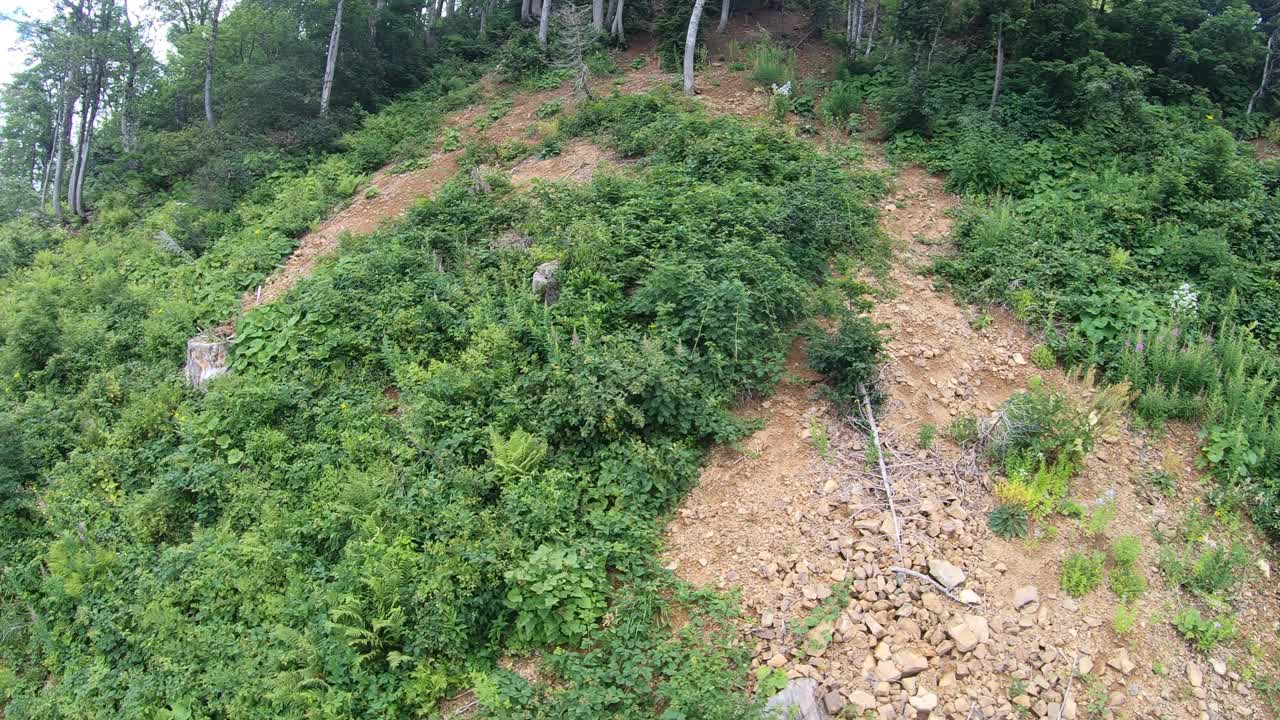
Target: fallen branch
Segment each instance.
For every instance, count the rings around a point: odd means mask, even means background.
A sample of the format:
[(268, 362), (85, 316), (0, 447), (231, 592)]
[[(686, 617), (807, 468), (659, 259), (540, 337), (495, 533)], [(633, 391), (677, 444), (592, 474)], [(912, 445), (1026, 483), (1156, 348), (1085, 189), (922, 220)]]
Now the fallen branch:
[(895, 566), (888, 569), (891, 571), (897, 573), (905, 574), (928, 582), (949, 598), (965, 606), (971, 606), (974, 604), (965, 602), (931, 577), (913, 570)]
[(892, 487), (883, 457), (884, 453), (880, 440), (879, 431), (865, 386), (859, 384), (858, 388), (862, 399), (863, 409), (872, 433), (881, 478), (886, 495), (895, 533), (895, 540), (900, 563), (904, 561), (904, 553), (901, 528), (897, 515)]
[(1073, 661), (1072, 669), (1068, 679), (1067, 687), (1064, 693), (1064, 697), (1057, 716), (1057, 720), (1062, 720), (1064, 716), (1064, 712), (1070, 697), (1071, 690), (1073, 686), (1074, 678), (1078, 671), (1079, 652), (1077, 651), (1075, 659)]

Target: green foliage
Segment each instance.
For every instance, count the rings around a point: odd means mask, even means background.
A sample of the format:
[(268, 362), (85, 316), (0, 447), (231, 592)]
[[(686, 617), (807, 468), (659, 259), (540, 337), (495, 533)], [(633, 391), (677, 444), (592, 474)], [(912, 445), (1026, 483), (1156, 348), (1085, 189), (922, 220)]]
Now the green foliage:
[(504, 598), (506, 605), (516, 612), (514, 631), (518, 640), (527, 644), (552, 644), (577, 641), (587, 634), (590, 627), (604, 611), (604, 571), (593, 553), (543, 544), (516, 568), (505, 573), (504, 577), (510, 587)]
[(923, 423), (918, 431), (917, 440), (917, 447), (924, 449), (929, 449), (933, 447), (937, 432), (936, 426), (930, 423)]
[(537, 118), (543, 120), (548, 119), (557, 115), (563, 110), (563, 102), (559, 100), (549, 100), (539, 105), (535, 112)]
[(1032, 364), (1039, 368), (1047, 370), (1056, 366), (1056, 356), (1051, 348), (1043, 344), (1038, 344), (1031, 350), (1030, 359)]
[(858, 401), (858, 387), (867, 385), (874, 377), (883, 361), (883, 340), (880, 334), (880, 329), (869, 317), (847, 314), (840, 318), (838, 325), (833, 333), (817, 332), (811, 337), (807, 346), (808, 362), (814, 370), (824, 375), (836, 398), (842, 403), (855, 405)]
[(1132, 564), (1126, 565), (1118, 564), (1109, 572), (1109, 585), (1113, 593), (1124, 603), (1131, 604), (1147, 590), (1147, 579), (1138, 568)]
[(1171, 624), (1200, 651), (1208, 652), (1223, 642), (1233, 639), (1236, 634), (1234, 618), (1228, 615), (1221, 615), (1215, 618), (1204, 617), (1196, 608), (1185, 608), (1172, 617)]
[(1100, 552), (1076, 552), (1069, 555), (1064, 562), (1060, 576), (1060, 584), (1063, 590), (1073, 597), (1082, 597), (1095, 589), (1101, 584), (1103, 577), (1104, 555)]
[(1117, 508), (1115, 498), (1106, 498), (1095, 503), (1083, 525), (1085, 532), (1094, 537), (1101, 537), (1117, 515)]
[(988, 514), (988, 525), (992, 532), (1003, 539), (1022, 538), (1027, 536), (1029, 515), (1026, 508), (1020, 505), (1002, 504)]
[(854, 82), (847, 80), (839, 80), (834, 83), (823, 97), (821, 102), (820, 113), (824, 121), (830, 126), (844, 130), (850, 130), (849, 120), (860, 110), (863, 100), (860, 88)]
[[(706, 448), (744, 432), (727, 411), (735, 397), (771, 390), (816, 285), (830, 276), (826, 258), (870, 249), (874, 216), (868, 205), (881, 183), (773, 129), (695, 114), (667, 97), (634, 95), (587, 103), (562, 122), (565, 139), (589, 133), (643, 162), (584, 184), (548, 184), (532, 196), (496, 182), (491, 193), (472, 193), (461, 175), (375, 234), (342, 238), (342, 252), (276, 301), (255, 308), (237, 322), (231, 373), (196, 393), (176, 373), (193, 329), (232, 316), (240, 298), (291, 250), (295, 235), (332, 207), (370, 168), (431, 136), (443, 111), (475, 96), (423, 94), (391, 113), (370, 116), (348, 151), (263, 183), (231, 225), (196, 258), (156, 248), (154, 226), (60, 234), (57, 250), (1, 278), (0, 347), (0, 500), (7, 514), (0, 551), (0, 623), (17, 629), (0, 644), (0, 663), (18, 676), (12, 715), (82, 714), (84, 698), (129, 718), (159, 716), (176, 702), (226, 715), (417, 717), (484, 675), (483, 698), (495, 714), (562, 717), (647, 716), (655, 706), (702, 717), (745, 717), (748, 662), (721, 597), (656, 584), (652, 560), (661, 518), (693, 483)], [(491, 659), (545, 643), (566, 644), (575, 651), (542, 653), (556, 684), (535, 686), (491, 668)], [(833, 377), (854, 378), (875, 335), (853, 331), (831, 338)], [(539, 263), (561, 259), (559, 299), (548, 305), (529, 293), (528, 278)], [(498, 241), (515, 233), (538, 240), (525, 251)], [(153, 221), (177, 228), (181, 210), (168, 206)], [(40, 632), (24, 620), (27, 607), (39, 608)], [(690, 624), (668, 625), (677, 603)]]
[(782, 86), (796, 77), (794, 69), (794, 55), (783, 48), (767, 39), (753, 44), (747, 52), (747, 61), (750, 68), (750, 76), (753, 82), (767, 88), (774, 85)]
[(947, 436), (960, 446), (969, 445), (977, 440), (979, 434), (977, 417), (969, 414), (963, 414), (950, 421), (945, 430)]
[(1111, 555), (1113, 562), (1120, 566), (1134, 566), (1142, 551), (1142, 546), (1140, 538), (1134, 535), (1124, 535), (1112, 541), (1111, 548)]
[(1125, 636), (1133, 632), (1137, 624), (1137, 610), (1131, 607), (1124, 605), (1117, 605), (1113, 613), (1113, 630), (1117, 636)]

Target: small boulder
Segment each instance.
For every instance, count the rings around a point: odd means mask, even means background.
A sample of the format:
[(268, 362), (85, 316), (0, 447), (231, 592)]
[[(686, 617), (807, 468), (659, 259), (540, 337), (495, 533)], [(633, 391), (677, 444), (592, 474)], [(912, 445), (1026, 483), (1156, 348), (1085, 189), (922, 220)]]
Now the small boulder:
[(967, 575), (959, 567), (942, 558), (928, 558), (929, 574), (945, 588), (951, 590), (965, 581)]
[(766, 703), (765, 717), (775, 720), (823, 720), (824, 716), (814, 697), (819, 683), (809, 678), (799, 678), (792, 680)]
[(922, 712), (926, 712), (934, 710), (938, 705), (939, 700), (937, 694), (932, 692), (928, 692), (912, 696), (908, 701), (912, 708)]
[(1190, 685), (1197, 688), (1201, 687), (1203, 683), (1203, 674), (1197, 664), (1189, 660), (1186, 666), (1186, 676)]
[(1024, 586), (1016, 590), (1013, 595), (1012, 601), (1014, 609), (1021, 609), (1026, 606), (1039, 601), (1039, 596), (1038, 589), (1034, 586)]
[(912, 677), (928, 669), (929, 664), (926, 658), (919, 654), (910, 650), (901, 650), (893, 655), (893, 662), (899, 669), (902, 677)]

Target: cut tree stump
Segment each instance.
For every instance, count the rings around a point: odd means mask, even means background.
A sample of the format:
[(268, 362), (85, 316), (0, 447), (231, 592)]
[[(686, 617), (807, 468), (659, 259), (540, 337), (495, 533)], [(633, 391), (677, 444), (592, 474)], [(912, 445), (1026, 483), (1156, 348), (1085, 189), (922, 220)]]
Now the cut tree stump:
[(228, 372), (228, 350), (234, 338), (217, 331), (205, 331), (190, 339), (187, 344), (186, 363), (184, 369), (185, 375), (193, 387), (202, 388), (211, 380)]

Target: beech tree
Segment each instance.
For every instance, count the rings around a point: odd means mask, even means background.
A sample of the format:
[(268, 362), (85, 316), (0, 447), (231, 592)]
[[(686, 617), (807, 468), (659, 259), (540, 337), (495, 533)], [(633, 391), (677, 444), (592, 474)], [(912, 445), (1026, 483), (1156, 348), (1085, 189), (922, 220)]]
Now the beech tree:
[(683, 59), (683, 87), (686, 94), (691, 95), (695, 94), (694, 81), (694, 63), (699, 24), (706, 0), (695, 0), (687, 31)]
[(334, 21), (329, 41), (323, 78), (320, 105), (320, 113), (323, 117), (328, 113), (340, 40), (344, 0), (338, 0)]

